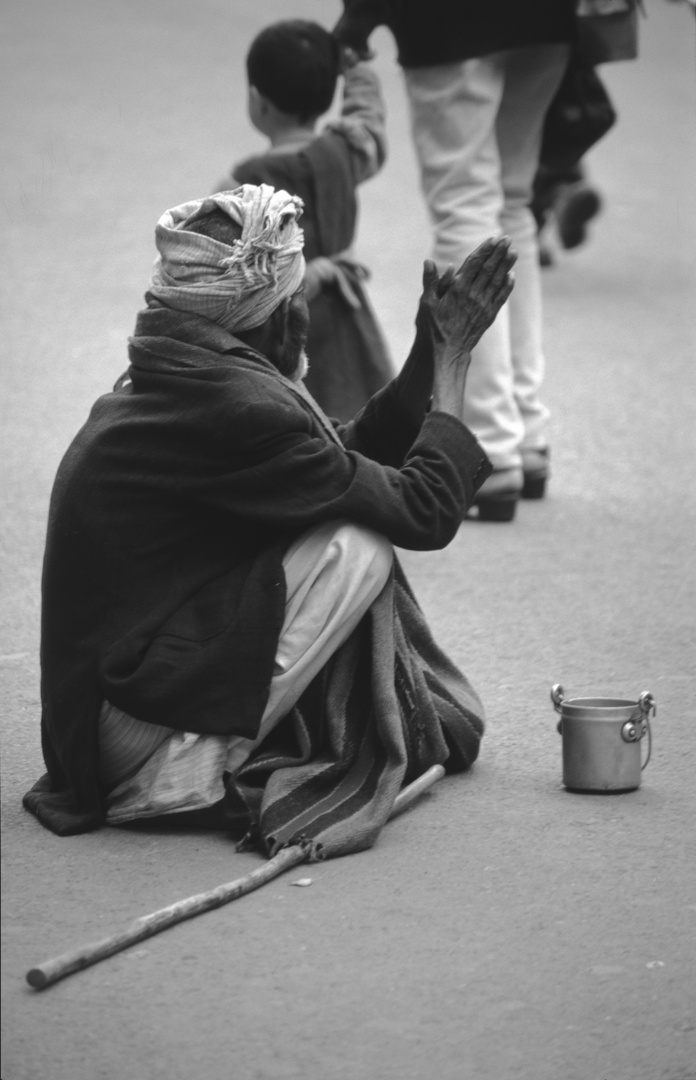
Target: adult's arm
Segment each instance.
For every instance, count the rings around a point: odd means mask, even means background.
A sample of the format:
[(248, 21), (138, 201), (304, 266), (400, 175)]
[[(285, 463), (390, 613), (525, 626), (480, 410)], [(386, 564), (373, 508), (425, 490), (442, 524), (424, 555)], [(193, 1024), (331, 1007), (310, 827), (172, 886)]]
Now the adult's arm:
[(400, 468), (382, 464), (331, 439), (308, 404), (273, 379), (264, 385), (255, 376), (233, 371), (230, 384), (218, 399), (221, 412), (231, 418), (225, 435), (226, 451), (217, 474), (203, 485), (192, 481), (191, 497), (202, 500), (206, 507), (245, 521), (245, 527), (296, 534), (327, 521), (344, 518), (377, 530), (398, 546), (420, 550), (438, 549), (448, 544), (454, 536), (479, 484), (488, 476), (489, 462), (475, 439), (455, 417), (438, 411), (426, 417)]
[[(433, 262), (425, 261), (419, 315), (420, 338), (417, 351), (411, 353), (405, 375), (400, 375), (357, 419), (344, 436), (344, 448), (320, 435), (313, 437), (294, 409), (280, 408), (278, 415), (245, 427), (239, 450), (248, 455), (251, 440), (258, 444), (258, 477), (254, 471), (255, 491), (261, 476), (270, 489), (258, 508), (262, 514), (281, 512), (277, 524), (289, 514), (294, 528), (303, 529), (335, 517), (345, 517), (376, 529), (398, 546), (419, 549), (440, 548), (451, 541), (478, 487), (490, 472), (490, 463), (460, 419), (471, 352), (508, 297), (514, 285), (511, 270), (516, 258), (506, 237), (486, 240), (458, 269), (439, 276)], [(398, 467), (382, 463), (390, 441), (398, 441), (394, 409), (402, 412), (402, 429), (407, 435), (419, 423), (419, 432)], [(254, 515), (253, 505), (243, 510), (246, 517)], [(269, 442), (268, 431), (276, 433)]]
[(511, 269), (516, 259), (508, 238), (486, 240), (467, 259), (456, 273), (450, 267), (440, 278), (433, 263), (426, 260), (423, 275), (423, 290), (418, 307), (414, 342), (404, 366), (389, 386), (373, 398), (352, 424), (340, 431), (346, 445), (384, 463), (400, 464), (430, 408), (437, 409), (458, 417), (462, 416), (466, 377), (471, 360), (471, 352), (483, 333), (491, 324), (513, 288)]
[(376, 27), (382, 25), (390, 25), (392, 15), (389, 0), (344, 0), (344, 10), (333, 31), (342, 46), (353, 49), (360, 57), (366, 58), (371, 55), (368, 43), (369, 37)]

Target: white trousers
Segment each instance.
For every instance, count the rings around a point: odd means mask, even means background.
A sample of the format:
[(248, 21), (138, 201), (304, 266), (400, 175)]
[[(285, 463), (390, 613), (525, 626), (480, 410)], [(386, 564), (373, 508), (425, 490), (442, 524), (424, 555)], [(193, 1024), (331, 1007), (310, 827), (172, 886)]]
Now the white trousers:
[(102, 782), (110, 791), (107, 801), (107, 822), (114, 824), (159, 815), (204, 808), (224, 797), (223, 771), (235, 772), (292, 706), (336, 650), (345, 642), (388, 581), (393, 557), (391, 543), (371, 530), (345, 522), (332, 522), (305, 533), (290, 546), (283, 560), (287, 589), (285, 617), (278, 644), (269, 698), (256, 739), (194, 734), (139, 721), (106, 702), (101, 712), (99, 733)]
[(539, 396), (544, 374), (541, 291), (535, 223), (529, 208), (545, 113), (565, 70), (569, 46), (561, 44), (512, 49), (452, 64), (405, 70), (414, 142), (421, 171), (422, 185), (434, 229), (434, 259), (441, 269), (451, 263), (457, 266), (488, 236), (509, 235), (518, 254), (513, 294), (475, 350), (468, 377), (462, 418), (476, 435), (496, 469), (519, 465), (521, 448), (543, 448), (548, 411)]

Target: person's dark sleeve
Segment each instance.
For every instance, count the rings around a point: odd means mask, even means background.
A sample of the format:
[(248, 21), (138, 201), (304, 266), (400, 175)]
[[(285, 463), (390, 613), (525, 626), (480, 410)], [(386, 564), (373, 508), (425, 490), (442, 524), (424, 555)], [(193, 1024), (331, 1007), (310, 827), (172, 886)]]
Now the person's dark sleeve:
[(333, 32), (342, 46), (354, 49), (362, 55), (368, 47), (368, 39), (375, 28), (381, 25), (390, 25), (391, 19), (391, 12), (388, 0), (344, 0), (344, 11), (334, 28)]
[(336, 429), (347, 448), (356, 450), (380, 463), (400, 467), (419, 431), (430, 405), (433, 373), (433, 352), (429, 324), (424, 303), (421, 299), (415, 322), (416, 331), (409, 355), (399, 373), (384, 388), (371, 398), (351, 422)]
[[(206, 502), (219, 499), (223, 510), (226, 499), (234, 513), (249, 521), (299, 533), (329, 520), (345, 518), (378, 531), (398, 546), (418, 550), (441, 549), (452, 540), (477, 489), (490, 472), (488, 459), (472, 435), (455, 417), (437, 411), (428, 415), (405, 454), (400, 468), (384, 464), (328, 440), (312, 415), (290, 402), (260, 398), (250, 401), (247, 395), (247, 404), (230, 432), (230, 471), (221, 470), (213, 488), (206, 488)], [(394, 424), (393, 406), (376, 402), (372, 423)]]
[(338, 434), (347, 449), (360, 453), (378, 463), (400, 468), (419, 433), (422, 423), (415, 423), (401, 405), (396, 387), (393, 380), (371, 398), (353, 420), (337, 427)]

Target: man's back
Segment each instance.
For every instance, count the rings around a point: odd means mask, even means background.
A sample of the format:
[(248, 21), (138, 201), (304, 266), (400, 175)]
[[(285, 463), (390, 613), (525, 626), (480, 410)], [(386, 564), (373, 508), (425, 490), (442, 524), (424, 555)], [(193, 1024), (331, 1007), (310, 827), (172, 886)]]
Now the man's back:
[[(264, 372), (262, 359), (191, 367), (145, 351), (131, 369), (132, 382), (100, 399), (60, 464), (51, 504), (44, 569), (42, 655), (45, 720), (52, 727), (61, 728), (68, 713), (88, 726), (104, 696), (152, 722), (214, 732), (226, 726), (230, 697), (243, 682), (236, 719), (242, 729), (252, 730), (270, 672), (284, 601), (279, 565), (284, 533), (272, 523), (273, 513), (247, 517), (244, 489), (254, 487), (254, 444), (245, 437), (245, 416), (253, 424), (254, 395), (267, 414), (272, 407), (274, 379)], [(269, 575), (276, 584), (272, 589), (257, 585)], [(85, 694), (85, 682), (99, 688), (91, 697)]]

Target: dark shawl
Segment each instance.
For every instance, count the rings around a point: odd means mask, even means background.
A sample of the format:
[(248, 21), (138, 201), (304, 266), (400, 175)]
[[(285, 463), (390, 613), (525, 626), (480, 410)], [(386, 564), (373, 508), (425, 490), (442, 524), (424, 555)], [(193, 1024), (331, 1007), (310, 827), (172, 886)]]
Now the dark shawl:
[(42, 741), (47, 774), (25, 797), (25, 804), (46, 826), (62, 834), (84, 831), (104, 822), (104, 793), (98, 785), (98, 713), (105, 697), (138, 719), (194, 732), (255, 737), (267, 698), (285, 599), (282, 553), (293, 537), (322, 522), (344, 518), (369, 526), (405, 548), (434, 549), (448, 544), (490, 467), (476, 440), (454, 417), (440, 413), (427, 415), (419, 432), (402, 414), (395, 391), (388, 386), (353, 422), (337, 429), (344, 446), (337, 445), (303, 395), (265, 359), (207, 320), (154, 307), (140, 314), (130, 348), (130, 383), (99, 399), (59, 466), (51, 500), (42, 586)]

